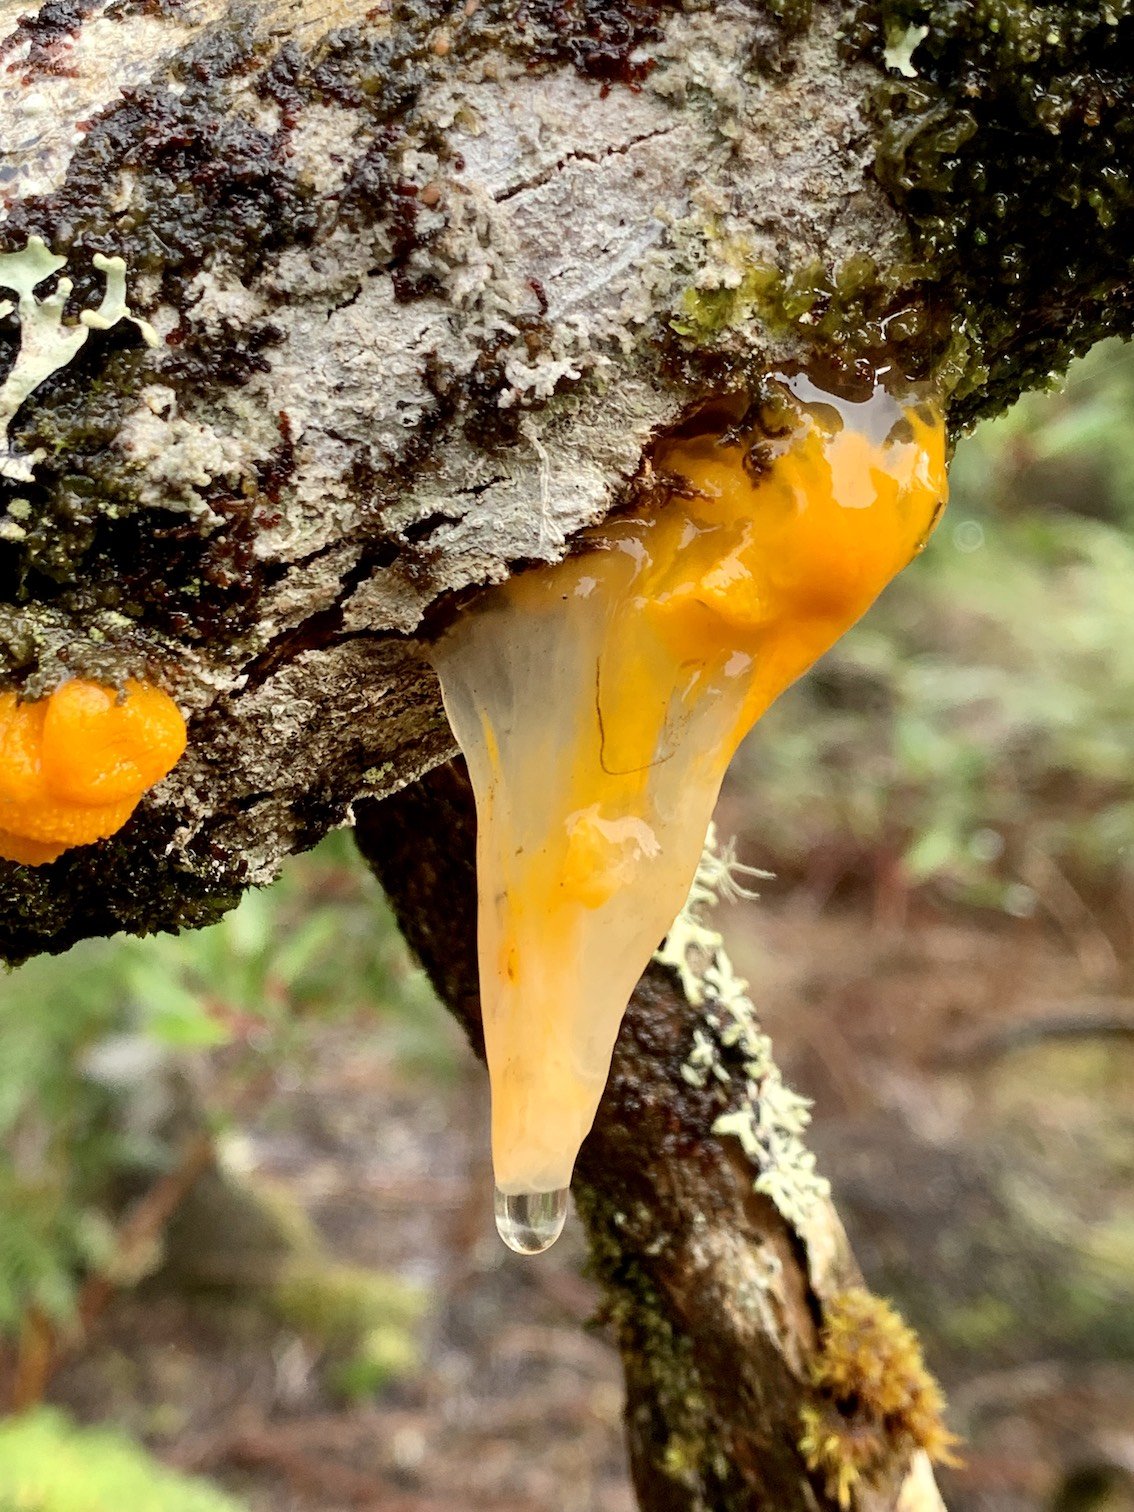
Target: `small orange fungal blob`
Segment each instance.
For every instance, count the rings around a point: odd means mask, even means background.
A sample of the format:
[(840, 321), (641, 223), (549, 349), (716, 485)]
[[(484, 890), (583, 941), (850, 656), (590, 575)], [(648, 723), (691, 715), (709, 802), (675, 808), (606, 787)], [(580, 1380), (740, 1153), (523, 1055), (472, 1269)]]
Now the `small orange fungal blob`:
[(478, 809), (479, 949), (483, 1019), (490, 1076), (498, 1225), (507, 1242), (527, 1252), (545, 1247), (558, 1234), (575, 1157), (597, 1111), (621, 1017), (636, 981), (685, 900), (725, 770), (740, 740), (777, 696), (836, 641), (925, 543), (946, 498), (944, 426), (928, 402), (896, 399), (881, 388), (860, 404), (837, 399), (797, 377), (782, 381), (780, 426), (754, 439), (727, 428), (670, 437), (654, 449), (653, 468), (663, 482), (655, 504), (590, 532), (578, 553), (486, 591), (435, 645), (434, 658), (451, 724), (468, 762)]
[(34, 866), (52, 861), (68, 849), (108, 837), (124, 825), (145, 792), (170, 771), (186, 748), (185, 721), (173, 700), (160, 689), (142, 681), (128, 680), (121, 695), (114, 689), (81, 679), (70, 679), (45, 698), (22, 703), (14, 692), (0, 693), (0, 857)]

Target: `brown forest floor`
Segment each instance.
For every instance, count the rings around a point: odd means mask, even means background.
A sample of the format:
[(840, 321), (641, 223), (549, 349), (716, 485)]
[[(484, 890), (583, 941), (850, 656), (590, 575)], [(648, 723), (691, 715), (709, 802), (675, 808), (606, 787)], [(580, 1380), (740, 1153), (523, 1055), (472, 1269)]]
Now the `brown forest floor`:
[[(872, 1283), (897, 1298), (922, 1329), (931, 1361), (948, 1384), (956, 1426), (968, 1437), (967, 1466), (944, 1477), (952, 1512), (1047, 1512), (1067, 1470), (1102, 1462), (1134, 1467), (1134, 1039), (1134, 978), (1128, 980), (1128, 943), (1084, 914), (1062, 924), (912, 909), (886, 891), (834, 904), (809, 887), (772, 887), (762, 903), (724, 911), (721, 922), (792, 1081), (817, 1100), (815, 1142)], [(598, 1295), (581, 1273), (582, 1243), (574, 1225), (549, 1256), (526, 1262), (504, 1253), (493, 1234), (482, 1073), (465, 1056), (454, 1084), (398, 1070), (382, 1040), (336, 1030), (319, 1035), (310, 1073), (277, 1094), (239, 1138), (243, 1166), (303, 1205), (338, 1258), (420, 1279), (435, 1299), (420, 1335), (421, 1363), (370, 1403), (343, 1408), (326, 1393), (315, 1348), (238, 1292), (150, 1286), (112, 1303), (90, 1348), (59, 1375), (51, 1395), (90, 1420), (111, 1418), (144, 1435), (169, 1461), (211, 1475), (265, 1512), (629, 1512), (617, 1360), (593, 1317)], [(1018, 1026), (1072, 1017), (1094, 1026), (1091, 1032), (1045, 1034), (1028, 1044)]]

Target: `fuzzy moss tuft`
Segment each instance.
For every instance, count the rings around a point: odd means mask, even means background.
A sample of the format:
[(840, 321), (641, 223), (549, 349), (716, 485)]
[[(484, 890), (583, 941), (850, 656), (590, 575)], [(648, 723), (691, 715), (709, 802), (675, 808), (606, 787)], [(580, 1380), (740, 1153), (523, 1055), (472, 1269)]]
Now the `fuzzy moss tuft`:
[(925, 1366), (917, 1336), (889, 1303), (858, 1286), (839, 1293), (825, 1305), (819, 1352), (812, 1363), (812, 1380), (820, 1399), (802, 1409), (803, 1432), (799, 1444), (809, 1469), (823, 1478), (827, 1494), (849, 1509), (853, 1490), (861, 1480), (871, 1481), (898, 1455), (903, 1457), (921, 1449), (937, 1463), (955, 1463), (956, 1438), (943, 1424), (944, 1401), (939, 1386)]

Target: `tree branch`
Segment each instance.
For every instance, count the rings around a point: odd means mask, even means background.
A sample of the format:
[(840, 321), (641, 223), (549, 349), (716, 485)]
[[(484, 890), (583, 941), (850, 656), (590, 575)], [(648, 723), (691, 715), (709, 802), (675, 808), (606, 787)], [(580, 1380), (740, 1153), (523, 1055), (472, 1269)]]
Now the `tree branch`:
[[(651, 439), (722, 390), (747, 396), (786, 365), (859, 376), (890, 366), (946, 394), (954, 430), (1000, 407), (1106, 333), (1130, 334), (1134, 309), (1134, 19), (1129, 2), (937, 7), (919, 0), (688, 0), (131, 0), (0, 0), (0, 685), (34, 698), (76, 673), (111, 683), (144, 674), (171, 690), (191, 717), (190, 752), (117, 837), (38, 869), (0, 863), (0, 956), (13, 961), (93, 935), (204, 923), (361, 805), (363, 842), (442, 993), (477, 1039), (468, 794), (445, 773), (406, 789), (454, 749), (420, 645), (472, 587), (561, 554), (569, 537), (631, 499)], [(627, 1365), (629, 1437), (640, 1494), (652, 1509), (830, 1509), (844, 1492), (864, 1511), (909, 1512), (938, 1504), (911, 1422), (831, 1394), (832, 1318), (853, 1316), (856, 1275), (834, 1214), (813, 1185), (804, 1208), (746, 1120), (757, 1107), (711, 1071), (723, 1002), (691, 986), (680, 961), (651, 967), (633, 1002), (576, 1189)], [(863, 1316), (929, 1421), (933, 1401), (899, 1323), (876, 1308)], [(769, 1060), (752, 1096), (767, 1104), (776, 1073)], [(858, 1453), (872, 1474), (846, 1482)]]
[[(0, 863), (0, 955), (13, 960), (93, 934), (203, 923), (349, 814), (354, 800), (392, 792), (453, 752), (433, 680), (414, 647), (466, 588), (561, 553), (566, 539), (629, 498), (649, 439), (720, 389), (748, 390), (788, 363), (824, 372), (890, 364), (952, 390), (954, 425), (1000, 405), (1105, 332), (1131, 330), (1131, 19), (1124, 6), (1032, 6), (1007, 28), (988, 9), (876, 0), (853, 7), (805, 0), (584, 0), (567, 8), (545, 0), (335, 0), (54, 0), (38, 12), (0, 3), (0, 377), (0, 683), (35, 697), (75, 673), (113, 682), (144, 673), (171, 689), (192, 717), (190, 753), (117, 838), (37, 872)], [(54, 271), (29, 285), (27, 259)]]
[[(809, 1469), (804, 1452), (804, 1408), (834, 1412), (812, 1377), (826, 1307), (862, 1283), (837, 1217), (821, 1186), (782, 1158), (756, 1170), (778, 1174), (798, 1195), (779, 1204), (754, 1189), (754, 1167), (736, 1141), (711, 1131), (732, 1094), (716, 1076), (700, 1086), (686, 1074), (697, 1031), (708, 1028), (705, 1011), (688, 1000), (680, 972), (656, 962), (647, 970), (628, 1008), (599, 1116), (579, 1158), (572, 1192), (589, 1236), (594, 1268), (606, 1291), (605, 1315), (619, 1339), (627, 1381), (626, 1428), (640, 1504), (654, 1512), (832, 1512), (839, 1504), (823, 1476)], [(475, 815), (464, 769), (450, 764), (387, 801), (361, 808), (356, 833), (360, 847), (386, 889), (408, 940), (479, 1052), (481, 1045), (475, 942)], [(942, 1506), (923, 1456), (901, 1427), (885, 1426), (872, 1474), (854, 1485), (855, 1512), (926, 1512)], [(766, 1103), (781, 1084), (770, 1060), (759, 1089)], [(848, 1436), (868, 1425), (845, 1417)]]

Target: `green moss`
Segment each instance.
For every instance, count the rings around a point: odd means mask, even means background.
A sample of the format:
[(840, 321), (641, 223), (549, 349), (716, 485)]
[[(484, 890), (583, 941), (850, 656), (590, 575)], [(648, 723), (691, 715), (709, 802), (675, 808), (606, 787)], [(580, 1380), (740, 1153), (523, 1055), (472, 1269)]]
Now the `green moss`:
[(811, 1362), (811, 1377), (817, 1398), (802, 1408), (800, 1449), (810, 1470), (824, 1478), (828, 1496), (849, 1510), (855, 1488), (874, 1481), (896, 1460), (906, 1462), (917, 1449), (937, 1463), (956, 1463), (953, 1452), (957, 1441), (943, 1423), (944, 1402), (939, 1386), (926, 1367), (918, 1339), (891, 1304), (856, 1285), (825, 1300), (819, 1348)]
[[(1131, 332), (1130, 274), (1134, 263), (1134, 82), (1127, 62), (1134, 48), (1134, 7), (1129, 0), (1086, 0), (1044, 5), (1017, 0), (867, 0), (846, 28), (845, 51), (874, 62), (882, 74), (869, 105), (877, 134), (876, 176), (909, 226), (913, 285), (928, 316), (921, 364), (953, 392), (955, 418), (963, 422), (999, 410), (1105, 335)], [(924, 27), (904, 77), (887, 65), (887, 49), (896, 37)]]
[[(998, 411), (1108, 334), (1129, 335), (1134, 326), (1134, 84), (1127, 60), (1134, 52), (1134, 0), (1087, 0), (1045, 5), (1006, 0), (865, 0), (846, 18), (840, 44), (846, 62), (868, 60), (878, 71), (863, 103), (876, 140), (874, 173), (908, 228), (908, 248), (894, 264), (878, 266), (866, 248), (839, 266), (823, 261), (773, 267), (756, 260), (740, 238), (717, 242), (707, 226), (700, 282), (685, 291), (671, 322), (689, 367), (734, 349), (726, 334), (753, 325), (773, 336), (794, 335), (824, 364), (892, 363), (910, 377), (930, 379), (951, 396), (955, 427)], [(810, 8), (787, 0), (766, 0), (787, 35), (806, 26)]]
[[(682, 294), (679, 311), (671, 320), (671, 328), (695, 349), (708, 347), (729, 330), (739, 329), (756, 320), (773, 337), (792, 332), (847, 366), (860, 360), (877, 367), (908, 349), (925, 343), (927, 322), (923, 309), (901, 291), (901, 269), (885, 274), (872, 255), (863, 251), (832, 267), (816, 258), (791, 270), (749, 258), (744, 243), (738, 240), (712, 247), (710, 255), (723, 281), (717, 288), (690, 287)], [(919, 363), (912, 356), (906, 370), (914, 374)]]
[(786, 280), (778, 268), (758, 261), (748, 261), (745, 245), (737, 241), (713, 249), (721, 263), (735, 272), (736, 282), (713, 288), (688, 287), (681, 297), (679, 312), (671, 320), (672, 329), (699, 346), (705, 344), (727, 329), (745, 324), (757, 312), (774, 307)]

